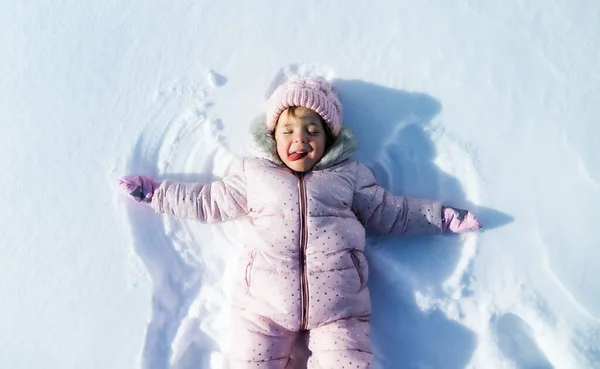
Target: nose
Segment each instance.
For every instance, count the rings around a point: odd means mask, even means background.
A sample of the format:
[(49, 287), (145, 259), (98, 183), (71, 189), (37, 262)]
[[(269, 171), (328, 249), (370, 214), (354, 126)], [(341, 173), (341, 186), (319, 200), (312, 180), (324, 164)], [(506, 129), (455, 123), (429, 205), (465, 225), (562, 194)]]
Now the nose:
[(305, 143), (309, 140), (308, 139), (307, 135), (304, 132), (300, 132), (296, 134), (295, 133), (294, 142), (301, 143)]

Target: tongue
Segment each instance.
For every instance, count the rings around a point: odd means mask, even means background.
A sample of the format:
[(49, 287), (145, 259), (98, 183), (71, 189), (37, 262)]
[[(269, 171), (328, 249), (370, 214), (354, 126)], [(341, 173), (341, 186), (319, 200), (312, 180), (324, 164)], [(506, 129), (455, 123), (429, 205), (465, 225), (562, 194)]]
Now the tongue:
[(303, 153), (293, 153), (289, 155), (288, 159), (292, 161), (295, 161), (300, 159), (309, 154), (305, 152), (301, 152)]

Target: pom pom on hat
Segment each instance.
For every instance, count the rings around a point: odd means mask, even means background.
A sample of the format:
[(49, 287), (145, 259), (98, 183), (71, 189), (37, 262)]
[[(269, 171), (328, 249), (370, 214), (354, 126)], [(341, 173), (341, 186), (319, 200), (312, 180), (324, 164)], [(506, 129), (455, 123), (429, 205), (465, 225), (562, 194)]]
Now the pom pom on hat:
[(322, 79), (306, 78), (296, 78), (288, 81), (277, 88), (267, 102), (266, 113), (266, 123), (268, 131), (273, 131), (280, 115), (287, 108), (293, 106), (301, 106), (315, 111), (321, 116), (330, 129), (333, 135), (337, 137), (341, 129), (342, 123), (342, 114), (341, 103), (337, 95), (328, 82)]

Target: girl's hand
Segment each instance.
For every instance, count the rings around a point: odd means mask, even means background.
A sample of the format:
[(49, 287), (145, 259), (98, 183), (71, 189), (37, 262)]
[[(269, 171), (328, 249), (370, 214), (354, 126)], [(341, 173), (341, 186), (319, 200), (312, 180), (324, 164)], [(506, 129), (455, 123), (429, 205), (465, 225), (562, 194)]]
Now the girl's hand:
[(159, 187), (161, 183), (149, 177), (143, 176), (125, 176), (118, 179), (117, 182), (119, 186), (127, 195), (129, 197), (138, 202), (151, 203), (154, 191)]
[(442, 228), (444, 232), (460, 233), (465, 232), (475, 231), (481, 228), (482, 226), (472, 213), (466, 210), (445, 206), (442, 209)]

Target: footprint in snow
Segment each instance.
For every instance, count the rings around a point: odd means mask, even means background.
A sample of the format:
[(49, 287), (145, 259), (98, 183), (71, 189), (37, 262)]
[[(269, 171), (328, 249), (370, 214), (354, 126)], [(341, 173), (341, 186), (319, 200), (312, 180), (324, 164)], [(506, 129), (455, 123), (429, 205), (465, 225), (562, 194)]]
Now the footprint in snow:
[(517, 369), (554, 369), (536, 343), (533, 330), (524, 320), (517, 315), (511, 313), (507, 313), (499, 317), (496, 322), (496, 333), (500, 350), (509, 360), (513, 361)]

